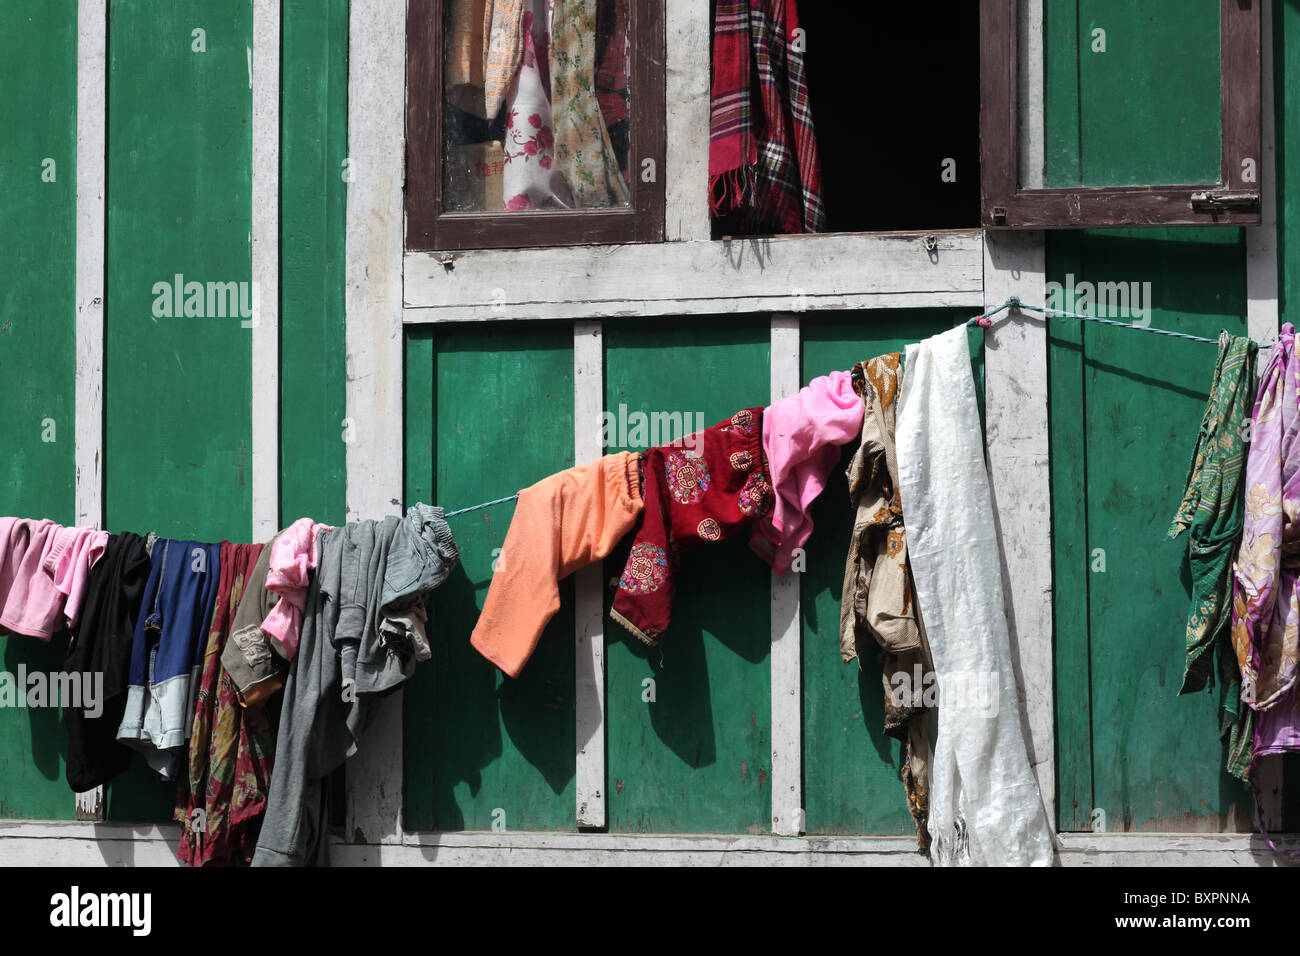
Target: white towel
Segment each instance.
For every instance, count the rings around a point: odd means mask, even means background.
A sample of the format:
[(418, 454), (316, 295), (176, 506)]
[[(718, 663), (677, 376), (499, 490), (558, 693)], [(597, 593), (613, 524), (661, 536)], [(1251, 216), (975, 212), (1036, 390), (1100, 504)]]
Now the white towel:
[(939, 695), (938, 728), (931, 777), (929, 816), (933, 860), (940, 865), (1050, 865), (1053, 853), (1052, 835), (1022, 735), (1005, 613), (999, 556), (966, 331), (964, 325), (907, 347), (896, 434), (902, 505), (917, 599), (930, 643)]

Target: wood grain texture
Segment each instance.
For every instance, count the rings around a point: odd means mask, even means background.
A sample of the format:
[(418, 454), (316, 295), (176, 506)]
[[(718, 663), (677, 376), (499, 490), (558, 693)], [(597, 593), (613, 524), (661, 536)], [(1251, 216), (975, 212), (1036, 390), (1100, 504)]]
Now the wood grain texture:
[[(406, 692), (407, 830), (575, 830), (575, 625), (573, 579), (561, 583), (562, 608), (547, 626), (536, 651), (517, 680), (504, 676), (468, 643), (515, 510), (512, 502), (449, 519), (460, 553), (460, 565), (430, 599), (430, 622), (437, 622), (433, 660), (421, 666)], [(432, 446), (434, 496), (448, 511), (509, 495), (575, 463), (573, 329), (560, 323), (543, 326), (515, 326), (507, 338), (491, 328), (439, 329), (429, 359), (409, 357), (413, 387), (422, 390), (433, 381), (432, 399), (408, 398), (408, 445)], [(430, 464), (420, 458), (407, 487)], [(426, 347), (415, 338), (407, 351)]]
[(831, 308), (979, 305), (982, 301), (982, 236), (977, 232), (937, 232), (937, 250), (928, 252), (922, 235), (829, 235), (639, 245), (407, 254), (405, 264), (406, 322), (497, 320), (504, 318), (583, 318), (741, 311), (790, 311)]
[(342, 524), (345, 520), (345, 368), (344, 275), (346, 192), (343, 165), (347, 155), (347, 90), (348, 0), (283, 0), (283, 44), (281, 158), (280, 360), (279, 365), (281, 432), (280, 513), (285, 524), (305, 514), (325, 523)]
[[(750, 551), (746, 534), (683, 553), (670, 625), (658, 647), (647, 648), (620, 627), (610, 627), (607, 654), (608, 811), (610, 832), (680, 832), (765, 833), (770, 827), (770, 570)], [(765, 317), (721, 316), (707, 322), (691, 318), (661, 322), (652, 327), (632, 322), (606, 322), (606, 407), (615, 412), (625, 405), (627, 414), (690, 412), (694, 431), (697, 414), (708, 427), (746, 407), (765, 404), (770, 394), (770, 329)], [(616, 559), (604, 562), (608, 579), (623, 572)]]

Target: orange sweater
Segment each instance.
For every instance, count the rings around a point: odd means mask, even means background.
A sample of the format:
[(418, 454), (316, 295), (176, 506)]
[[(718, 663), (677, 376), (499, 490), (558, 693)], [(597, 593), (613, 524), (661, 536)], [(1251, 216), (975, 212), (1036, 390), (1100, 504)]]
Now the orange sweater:
[(533, 652), (547, 623), (560, 608), (559, 581), (581, 568), (604, 558), (634, 525), (643, 508), (636, 455), (625, 451), (551, 476), (522, 491), (482, 611), (471, 638), (472, 645), (510, 677), (517, 677)]

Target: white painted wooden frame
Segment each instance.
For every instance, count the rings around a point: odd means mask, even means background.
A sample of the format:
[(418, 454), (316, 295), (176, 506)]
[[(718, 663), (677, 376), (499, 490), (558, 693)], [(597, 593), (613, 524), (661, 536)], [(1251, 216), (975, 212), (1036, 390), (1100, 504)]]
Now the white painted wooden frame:
[[(576, 819), (579, 828), (603, 828), (606, 824), (605, 649), (602, 562), (580, 569), (575, 576), (575, 617)], [(603, 330), (599, 321), (574, 322), (575, 465), (593, 461), (605, 454), (603, 435)]]
[(250, 236), (254, 310), (251, 318), (240, 323), (251, 330), (251, 508), (253, 541), (268, 541), (279, 531), (279, 415), (280, 409), (279, 368), (279, 296), (281, 81), (281, 0), (254, 0), (250, 82), (252, 94), (251, 232)]
[[(103, 406), (106, 207), (107, 39), (107, 0), (81, 0), (78, 4), (77, 95), (75, 340), (76, 344), (75, 385), (75, 519), (77, 526), (103, 528)], [(76, 795), (76, 819), (97, 821), (104, 819), (104, 791), (102, 787)]]
[[(796, 836), (804, 832), (803, 769), (803, 739), (802, 636), (800, 622), (800, 573), (793, 569), (783, 576), (772, 570), (770, 604), (771, 656), (771, 829), (774, 834)], [(802, 386), (800, 321), (796, 315), (774, 315), (771, 319), (770, 366), (770, 399), (774, 402), (797, 394)]]
[[(986, 425), (985, 442), (995, 521), (1001, 550), (1004, 597), (1024, 736), (1047, 815), (1056, 831), (1051, 507), (1046, 323), (1039, 317), (1014, 310), (996, 317), (994, 327), (986, 333), (984, 352)], [(1034, 305), (1045, 300), (1045, 255), (1042, 231), (991, 231), (986, 234), (985, 308), (996, 308), (1013, 295)]]
[[(1257, 159), (1261, 197), (1261, 224), (1245, 228), (1247, 253), (1248, 336), (1262, 343), (1276, 341), (1279, 331), (1275, 124), (1272, 13), (1273, 0), (1261, 0), (1261, 74), (1264, 79), (1261, 88), (1261, 143), (1263, 155)], [(1284, 799), (1282, 765), (1280, 757), (1261, 760), (1257, 773), (1264, 826), (1272, 833), (1282, 828)], [(1261, 351), (1259, 362), (1261, 369), (1270, 354)]]
[[(348, 140), (353, 177), (348, 186), (346, 216), (346, 416), (351, 427), (346, 430), (346, 512), (348, 521), (382, 518), (400, 512), (404, 492), (402, 276), (405, 83), (405, 4), (391, 0), (351, 0), (349, 17)], [(402, 695), (400, 691), (374, 703), (370, 722), (356, 755), (346, 764), (347, 809), (346, 834), (358, 842), (400, 842), (402, 834), (403, 758)]]
[[(704, 240), (611, 246), (581, 246), (429, 253), (413, 252), (405, 254), (405, 320), (406, 324), (537, 319), (569, 320), (602, 317), (929, 307), (981, 307), (983, 239), (980, 231), (942, 231), (931, 234), (838, 234), (717, 241)], [(929, 235), (938, 241), (929, 251)]]

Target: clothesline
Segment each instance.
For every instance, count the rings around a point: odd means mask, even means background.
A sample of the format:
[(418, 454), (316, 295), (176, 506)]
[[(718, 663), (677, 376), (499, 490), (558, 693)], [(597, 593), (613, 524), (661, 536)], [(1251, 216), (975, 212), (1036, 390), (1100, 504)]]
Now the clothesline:
[[(1041, 306), (1032, 305), (1021, 302), (1018, 297), (1012, 296), (999, 306), (989, 311), (970, 319), (967, 324), (987, 329), (992, 327), (991, 317), (1009, 308), (1040, 312), (1049, 317), (1073, 318), (1082, 321), (1094, 322), (1139, 331), (1143, 331), (1175, 338), (1218, 345), (1218, 339), (1146, 326)], [(1275, 343), (1256, 343), (1262, 349), (1272, 348)]]
[[(1082, 321), (1094, 322), (1181, 339), (1212, 344), (1218, 344), (1217, 339), (1146, 326), (1041, 306), (1022, 303), (1018, 297), (1012, 296), (995, 308), (970, 319), (966, 325), (987, 329), (992, 327), (991, 317), (1012, 308), (1021, 310), (1040, 312), (1049, 317), (1073, 318)], [(445, 513), (448, 518), (473, 512), (518, 499), (518, 493)], [(1261, 349), (1271, 348), (1274, 343), (1258, 343)]]

